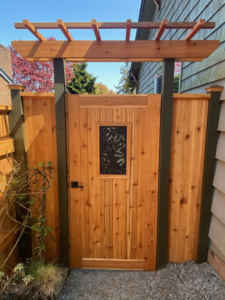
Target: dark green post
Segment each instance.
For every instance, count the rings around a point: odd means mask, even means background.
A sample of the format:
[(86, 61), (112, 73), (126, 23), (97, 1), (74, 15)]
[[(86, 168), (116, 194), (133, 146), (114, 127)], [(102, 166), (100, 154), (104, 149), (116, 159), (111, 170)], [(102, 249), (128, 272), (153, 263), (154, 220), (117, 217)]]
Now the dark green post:
[(157, 269), (161, 269), (165, 267), (167, 263), (168, 225), (168, 213), (169, 191), (170, 162), (171, 137), (172, 123), (173, 99), (174, 70), (175, 59), (164, 59), (163, 64), (162, 87), (161, 121), (160, 143), (159, 166), (159, 185), (158, 208), (158, 221), (157, 244)]
[(68, 197), (67, 174), (67, 151), (66, 128), (66, 121), (65, 100), (66, 84), (65, 63), (65, 59), (53, 59), (54, 67), (55, 98), (55, 105), (56, 125), (57, 147), (57, 157), (58, 179), (58, 186), (59, 208), (59, 226), (60, 236), (61, 258), (61, 262), (65, 268), (70, 266), (69, 255), (69, 237), (68, 214)]
[(198, 240), (197, 259), (197, 263), (202, 263), (207, 261), (208, 243), (208, 236), (210, 223), (211, 205), (212, 201), (213, 185), (213, 181), (215, 165), (216, 158), (215, 160), (218, 135), (218, 130), (217, 132), (218, 125), (220, 106), (220, 98), (223, 87), (215, 85), (209, 88), (206, 88), (206, 92), (211, 94), (209, 102), (207, 123), (206, 140), (205, 149), (204, 164), (203, 175), (202, 192), (201, 207), (200, 216), (199, 235)]
[(10, 84), (8, 85), (11, 92), (12, 106), (12, 110), (9, 115), (9, 124), (10, 136), (14, 138), (15, 152), (13, 156), (16, 161), (21, 164), (20, 172), (21, 171), (22, 173), (25, 169), (26, 162), (25, 161), (25, 142), (24, 123), (24, 119), (23, 108), (22, 99), (20, 95), (20, 91), (24, 91), (25, 87), (23, 85), (17, 84)]
[[(8, 84), (9, 88), (11, 91), (12, 106), (12, 110), (9, 115), (9, 125), (10, 135), (14, 140), (15, 151), (13, 157), (20, 165), (20, 171), (21, 173), (25, 171), (26, 165), (25, 139), (24, 125), (24, 121), (23, 106), (22, 99), (20, 93), (22, 91), (26, 88), (20, 84)], [(24, 234), (21, 239), (19, 245), (19, 250), (22, 261), (32, 256), (32, 250), (31, 235), (27, 234)], [(19, 215), (18, 218), (22, 218)]]

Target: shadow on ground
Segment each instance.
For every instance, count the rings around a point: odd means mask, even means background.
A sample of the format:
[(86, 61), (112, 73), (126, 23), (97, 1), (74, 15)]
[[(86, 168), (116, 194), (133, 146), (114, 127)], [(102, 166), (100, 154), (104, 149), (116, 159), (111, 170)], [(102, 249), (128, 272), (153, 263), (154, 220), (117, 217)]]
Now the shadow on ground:
[(225, 300), (225, 283), (213, 268), (207, 263), (199, 265), (192, 261), (181, 264), (168, 264), (166, 269), (155, 272), (131, 271), (92, 270), (72, 270), (68, 277), (61, 294), (59, 300), (69, 299), (78, 300), (134, 300), (138, 299), (145, 300), (156, 299), (165, 300), (169, 299), (174, 300), (178, 299), (181, 300), (192, 299), (199, 300), (203, 299), (218, 300)]

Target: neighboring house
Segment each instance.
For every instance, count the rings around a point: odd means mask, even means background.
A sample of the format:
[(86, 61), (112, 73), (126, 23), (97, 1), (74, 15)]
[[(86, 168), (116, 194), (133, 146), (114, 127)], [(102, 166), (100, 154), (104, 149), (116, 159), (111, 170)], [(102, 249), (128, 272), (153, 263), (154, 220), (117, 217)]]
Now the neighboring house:
[(0, 43), (0, 105), (11, 105), (11, 95), (8, 86), (9, 83), (13, 83), (12, 76), (11, 56), (11, 51), (2, 45)]
[[(200, 62), (187, 62), (181, 63), (180, 84), (179, 88), (181, 93), (205, 93), (205, 88), (215, 84), (225, 86), (225, 0), (161, 0), (161, 9), (159, 12), (153, 0), (142, 0), (139, 17), (139, 21), (161, 21), (166, 18), (169, 21), (197, 21), (201, 19), (210, 22), (216, 22), (216, 27), (213, 29), (208, 29), (200, 30), (193, 39), (207, 40), (219, 39), (221, 43), (220, 47), (209, 57)], [(209, 251), (209, 260), (218, 271), (218, 268), (223, 269), (221, 274), (225, 277), (225, 246), (225, 89), (221, 96), (221, 110), (218, 129), (219, 135), (216, 157), (216, 165), (213, 185), (214, 189), (212, 204), (212, 216), (209, 234), (209, 248), (214, 252)], [(132, 84), (138, 84), (135, 89), (137, 93), (144, 94), (156, 93), (161, 91), (161, 86), (162, 63), (152, 62), (146, 63), (133, 63), (131, 67), (131, 76), (136, 78), (132, 80)], [(168, 39), (183, 40), (189, 30), (174, 29), (165, 31), (161, 39), (170, 40)], [(136, 40), (154, 39), (157, 29), (149, 30), (145, 29), (137, 30)]]

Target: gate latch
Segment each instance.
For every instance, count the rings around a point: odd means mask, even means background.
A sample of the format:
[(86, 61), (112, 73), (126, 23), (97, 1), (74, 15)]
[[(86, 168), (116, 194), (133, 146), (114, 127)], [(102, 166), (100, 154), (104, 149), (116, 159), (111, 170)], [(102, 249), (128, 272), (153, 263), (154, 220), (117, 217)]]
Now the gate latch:
[(78, 181), (71, 181), (71, 188), (82, 188), (85, 186), (80, 186), (78, 185)]

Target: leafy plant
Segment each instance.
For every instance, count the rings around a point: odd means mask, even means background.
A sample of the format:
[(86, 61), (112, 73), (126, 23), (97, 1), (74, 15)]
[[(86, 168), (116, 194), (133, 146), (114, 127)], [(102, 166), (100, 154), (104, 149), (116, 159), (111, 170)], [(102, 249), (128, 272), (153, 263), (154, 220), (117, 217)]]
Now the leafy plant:
[(0, 272), (0, 284), (1, 288), (0, 295), (0, 299), (4, 300), (9, 299), (17, 300), (28, 299), (52, 299), (54, 292), (55, 288), (58, 284), (61, 279), (60, 276), (62, 272), (58, 266), (51, 263), (46, 264), (42, 261), (43, 262), (36, 262), (32, 261), (26, 265), (20, 263), (13, 269), (12, 274), (8, 277), (2, 272)]
[[(50, 238), (54, 239), (51, 234), (51, 228), (47, 225), (45, 208), (46, 204), (46, 193), (49, 189), (53, 180), (54, 167), (52, 162), (50, 160), (46, 165), (45, 162), (41, 163), (37, 166), (28, 167), (24, 172), (21, 172), (20, 165), (14, 160), (11, 166), (11, 172), (6, 176), (4, 173), (0, 178), (0, 196), (1, 200), (0, 205), (0, 231), (7, 232), (13, 231), (18, 234), (17, 240), (16, 240), (12, 249), (6, 259), (1, 256), (3, 262), (0, 268), (1, 270), (6, 265), (9, 258), (17, 246), (22, 236), (27, 232), (31, 232), (33, 239), (33, 257), (37, 263), (44, 260), (43, 252), (45, 249), (45, 244), (46, 238)], [(11, 222), (10, 226), (8, 226), (8, 222)]]

